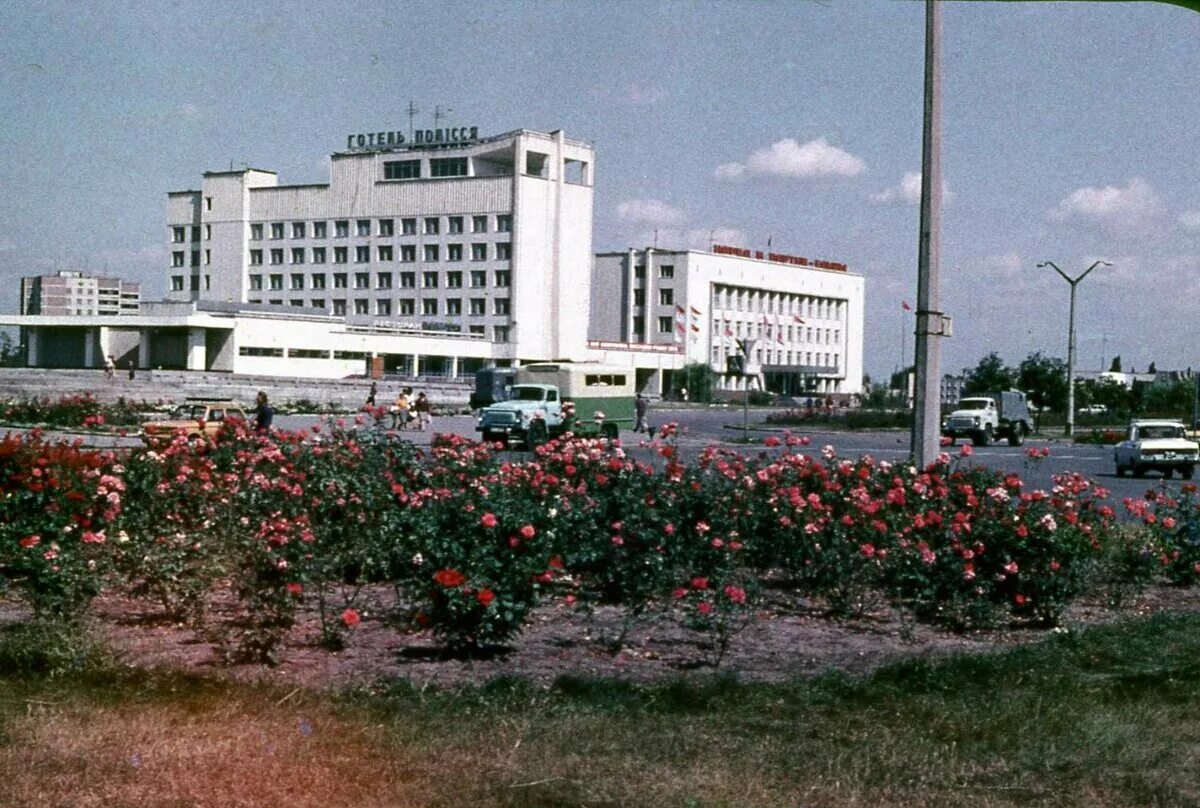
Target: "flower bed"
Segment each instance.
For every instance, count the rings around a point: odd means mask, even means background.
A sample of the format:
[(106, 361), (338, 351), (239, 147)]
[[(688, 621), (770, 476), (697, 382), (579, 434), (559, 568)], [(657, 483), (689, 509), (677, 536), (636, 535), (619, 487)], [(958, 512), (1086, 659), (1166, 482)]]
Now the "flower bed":
[(0, 420), (8, 424), (33, 425), (49, 427), (97, 429), (116, 429), (136, 426), (141, 423), (147, 413), (154, 411), (156, 406), (145, 403), (137, 404), (122, 397), (114, 403), (102, 403), (89, 393), (59, 397), (56, 401), (46, 397), (11, 401), (0, 404)]
[(360, 593), (367, 583), (394, 587), (401, 625), (430, 629), (450, 648), (469, 649), (512, 641), (536, 606), (556, 603), (576, 610), (617, 605), (631, 620), (652, 610), (684, 615), (720, 657), (757, 604), (764, 584), (850, 613), (879, 598), (923, 622), (967, 628), (1016, 618), (1052, 625), (1102, 565), (1119, 558), (1121, 576), (1147, 579), (1139, 542), (1170, 558), (1165, 572), (1180, 581), (1200, 572), (1192, 538), (1199, 520), (1193, 489), (1180, 500), (1149, 500), (1142, 511), (1149, 527), (1134, 536), (1116, 528), (1106, 492), (1081, 475), (1060, 475), (1050, 491), (1030, 490), (1016, 474), (960, 465), (946, 453), (926, 470), (865, 458), (841, 459), (831, 447), (808, 453), (806, 438), (769, 436), (763, 452), (750, 456), (712, 447), (691, 463), (680, 462), (670, 426), (651, 445), (655, 462), (637, 461), (607, 441), (572, 438), (549, 442), (526, 462), (496, 456), (489, 446), (440, 435), (425, 453), (391, 435), (338, 420), (309, 432), (259, 435), (232, 426), (208, 444), (179, 439), (156, 451), (140, 449), (123, 458), (31, 437), (5, 439), (0, 450), (6, 496), (0, 512), (0, 576), (41, 615), (62, 620), (78, 614), (97, 591), (114, 586), (155, 600), (170, 617), (204, 627), (206, 597), (221, 587), (236, 597), (241, 616), (222, 640), (229, 658), (274, 661), (301, 603), (317, 608), (325, 646), (346, 644), (361, 620)]

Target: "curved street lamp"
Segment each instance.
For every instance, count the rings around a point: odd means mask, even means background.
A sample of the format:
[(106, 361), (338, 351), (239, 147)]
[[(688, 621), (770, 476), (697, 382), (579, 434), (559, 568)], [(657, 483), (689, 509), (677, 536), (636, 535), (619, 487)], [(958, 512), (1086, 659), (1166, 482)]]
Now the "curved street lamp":
[(1084, 278), (1098, 266), (1113, 266), (1108, 261), (1098, 260), (1086, 270), (1073, 279), (1065, 273), (1053, 262), (1047, 261), (1037, 264), (1037, 268), (1049, 267), (1055, 270), (1070, 286), (1070, 297), (1068, 335), (1067, 376), (1068, 396), (1065, 436), (1072, 436), (1074, 432), (1074, 368), (1075, 346), (1075, 315), (1076, 287)]

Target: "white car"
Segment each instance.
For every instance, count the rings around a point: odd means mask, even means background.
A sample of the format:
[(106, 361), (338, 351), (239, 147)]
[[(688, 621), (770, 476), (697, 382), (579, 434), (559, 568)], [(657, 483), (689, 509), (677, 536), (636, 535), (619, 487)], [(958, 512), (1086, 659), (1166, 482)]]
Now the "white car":
[(1092, 404), (1079, 408), (1078, 412), (1081, 414), (1098, 415), (1107, 414), (1107, 406), (1100, 404)]
[(1200, 444), (1188, 438), (1183, 424), (1177, 421), (1155, 420), (1140, 420), (1131, 422), (1126, 440), (1116, 445), (1114, 455), (1117, 476), (1122, 477), (1129, 471), (1136, 477), (1142, 477), (1148, 469), (1162, 471), (1165, 478), (1169, 478), (1177, 470), (1184, 479), (1192, 479), (1195, 467), (1200, 460)]

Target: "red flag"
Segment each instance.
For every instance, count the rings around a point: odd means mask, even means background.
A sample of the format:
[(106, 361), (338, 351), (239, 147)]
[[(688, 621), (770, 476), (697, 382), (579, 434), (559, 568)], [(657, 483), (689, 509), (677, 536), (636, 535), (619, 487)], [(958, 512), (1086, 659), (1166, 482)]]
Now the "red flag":
[(681, 322), (676, 322), (676, 327), (677, 331), (681, 332), (681, 333), (686, 331), (685, 325)]
[(726, 328), (724, 332), (725, 337), (731, 337), (731, 339), (734, 335), (731, 329), (727, 328)]
[(793, 319), (796, 323), (803, 324), (805, 323), (805, 320), (803, 319), (798, 315), (794, 315)]
[(684, 308), (680, 305), (677, 304), (675, 307), (678, 314), (685, 314), (686, 312)]
[(697, 332), (701, 331), (700, 330), (698, 326), (692, 323), (691, 327), (692, 331)]
[(902, 307), (904, 311), (910, 311), (913, 309), (912, 308), (908, 302), (902, 300)]
[(697, 316), (701, 315), (701, 311), (692, 306), (690, 310), (692, 314)]

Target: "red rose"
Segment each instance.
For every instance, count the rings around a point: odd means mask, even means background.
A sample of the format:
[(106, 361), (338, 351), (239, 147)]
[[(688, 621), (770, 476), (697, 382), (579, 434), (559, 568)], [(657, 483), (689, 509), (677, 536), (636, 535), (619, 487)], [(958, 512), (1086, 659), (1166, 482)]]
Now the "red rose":
[(700, 614), (706, 616), (712, 613), (713, 607), (711, 603), (706, 601), (698, 604), (697, 609)]
[(561, 556), (555, 555), (550, 558), (548, 564), (549, 567), (556, 570), (564, 570), (564, 563)]
[(495, 595), (493, 591), (485, 588), (480, 590), (476, 595), (476, 598), (479, 603), (486, 608), (491, 605), (495, 598)]
[(302, 584), (298, 583), (289, 583), (287, 586), (287, 590), (289, 594), (295, 597), (299, 597), (302, 593), (303, 589)]
[(361, 620), (359, 613), (355, 610), (351, 608), (346, 608), (341, 615), (342, 622), (349, 628), (353, 628), (357, 626)]
[(40, 536), (36, 535), (30, 535), (19, 540), (19, 545), (23, 548), (31, 548), (40, 543)]
[(495, 515), (487, 511), (481, 518), (481, 524), (486, 528), (493, 528), (497, 526), (498, 521)]
[(708, 579), (705, 577), (695, 577), (690, 582), (693, 589), (704, 590), (708, 588)]
[(466, 581), (466, 577), (460, 571), (450, 568), (440, 570), (434, 574), (433, 578), (436, 583), (446, 588), (455, 588), (460, 586)]
[(530, 524), (526, 524), (520, 528), (520, 533), (525, 539), (529, 539), (533, 538), (536, 532), (534, 527)]

